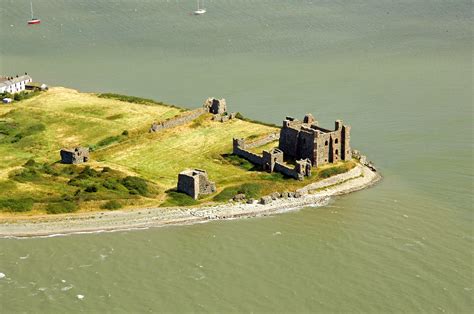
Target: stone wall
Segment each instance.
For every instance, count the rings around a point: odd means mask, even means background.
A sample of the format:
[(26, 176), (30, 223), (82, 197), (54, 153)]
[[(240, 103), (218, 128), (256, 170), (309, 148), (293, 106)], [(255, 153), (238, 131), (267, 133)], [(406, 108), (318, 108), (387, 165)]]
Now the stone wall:
[(262, 166), (263, 164), (263, 160), (262, 156), (253, 153), (247, 150), (246, 151), (247, 147), (244, 139), (233, 139), (233, 154), (243, 158), (247, 160), (256, 165)]
[(261, 156), (247, 150), (249, 146), (244, 139), (233, 139), (233, 154), (243, 158), (254, 164), (262, 167), (269, 172), (279, 172), (286, 176), (300, 180), (304, 180), (304, 176), (308, 176), (311, 174), (310, 170), (311, 166), (310, 166), (308, 171), (307, 162), (311, 165), (309, 160), (297, 161), (298, 164), (294, 167), (290, 167), (283, 162), (283, 152), (276, 148), (269, 151), (263, 151)]
[(149, 131), (150, 132), (155, 132), (166, 129), (172, 128), (189, 123), (190, 122), (199, 117), (207, 112), (205, 108), (198, 108), (191, 111), (186, 112), (180, 115), (165, 121), (159, 122), (154, 122), (151, 127)]

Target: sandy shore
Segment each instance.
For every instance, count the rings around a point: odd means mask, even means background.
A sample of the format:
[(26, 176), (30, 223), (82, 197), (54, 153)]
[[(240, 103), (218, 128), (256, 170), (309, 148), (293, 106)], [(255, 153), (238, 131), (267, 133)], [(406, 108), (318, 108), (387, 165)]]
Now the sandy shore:
[(30, 237), (49, 236), (78, 233), (98, 232), (145, 228), (172, 225), (181, 225), (199, 223), (215, 220), (256, 217), (285, 212), (306, 207), (324, 206), (332, 196), (345, 194), (371, 186), (381, 178), (379, 174), (364, 166), (359, 165), (348, 172), (331, 177), (309, 185), (299, 190), (301, 197), (295, 198), (279, 198), (268, 204), (263, 205), (256, 202), (252, 204), (236, 203), (231, 203), (215, 206), (195, 208), (144, 208), (139, 210), (127, 211), (98, 212), (81, 214), (34, 217), (26, 219), (0, 221), (0, 237)]

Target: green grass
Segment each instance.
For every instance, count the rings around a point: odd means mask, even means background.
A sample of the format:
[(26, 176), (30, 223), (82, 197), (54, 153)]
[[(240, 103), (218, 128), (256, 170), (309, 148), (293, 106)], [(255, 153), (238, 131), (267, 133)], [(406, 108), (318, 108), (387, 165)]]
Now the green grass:
[(125, 102), (146, 105), (153, 105), (166, 106), (185, 111), (183, 109), (174, 105), (166, 104), (162, 102), (158, 102), (154, 100), (140, 97), (123, 95), (114, 93), (102, 93), (98, 94), (99, 99), (100, 98), (113, 99)]
[(121, 203), (115, 200), (111, 200), (109, 201), (108, 201), (102, 205), (101, 206), (102, 209), (112, 210), (116, 210), (121, 208), (124, 206)]
[(354, 167), (349, 166), (351, 165), (349, 164), (344, 164), (330, 168), (322, 169), (318, 172), (318, 176), (321, 178), (328, 178), (335, 175), (347, 172), (348, 171)]
[(223, 158), (224, 158), (231, 164), (235, 166), (237, 166), (245, 170), (252, 170), (256, 168), (256, 166), (247, 160), (239, 156), (232, 154), (223, 154)]
[(78, 208), (77, 204), (71, 201), (59, 201), (61, 202), (49, 203), (46, 208), (46, 212), (49, 214), (57, 214), (70, 213), (74, 212), (78, 210)]

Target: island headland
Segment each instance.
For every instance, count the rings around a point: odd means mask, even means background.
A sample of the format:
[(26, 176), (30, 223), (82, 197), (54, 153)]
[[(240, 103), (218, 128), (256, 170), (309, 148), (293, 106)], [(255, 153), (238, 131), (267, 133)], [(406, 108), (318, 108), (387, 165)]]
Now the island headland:
[(208, 98), (200, 108), (191, 110), (146, 99), (115, 94), (100, 94), (84, 93), (60, 87), (53, 87), (46, 91), (35, 91), (35, 95), (2, 105), (0, 113), (0, 237), (48, 236), (54, 234), (106, 231), (203, 222), (214, 220), (262, 216), (310, 206), (323, 206), (331, 196), (340, 195), (368, 187), (382, 178), (371, 161), (351, 147), (351, 127), (337, 119), (333, 129), (322, 128), (312, 114), (308, 114), (301, 120), (286, 116), (281, 126), (250, 120), (231, 110), (224, 99)]

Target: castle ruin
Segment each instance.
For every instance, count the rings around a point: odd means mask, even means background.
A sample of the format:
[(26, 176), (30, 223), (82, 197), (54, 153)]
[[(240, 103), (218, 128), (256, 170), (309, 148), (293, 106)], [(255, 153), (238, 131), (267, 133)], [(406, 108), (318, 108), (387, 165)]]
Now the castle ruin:
[(89, 160), (89, 148), (87, 147), (75, 147), (77, 148), (69, 149), (63, 148), (60, 152), (61, 159), (61, 163), (66, 164), (78, 164), (86, 162)]
[(194, 199), (198, 199), (199, 195), (210, 194), (216, 192), (216, 187), (214, 182), (209, 181), (207, 173), (205, 170), (195, 169), (187, 169), (178, 174), (178, 179), (177, 190), (190, 196), (194, 198)]
[[(253, 153), (249, 149), (257, 146), (252, 143), (248, 143), (243, 139), (233, 139), (233, 154), (246, 159), (254, 164), (261, 166), (264, 171), (273, 172), (278, 172), (290, 177), (303, 180), (305, 176), (310, 176), (312, 167), (316, 168), (327, 163), (335, 163), (339, 161), (348, 161), (352, 159), (352, 155), (350, 145), (350, 126), (343, 124), (341, 120), (336, 120), (335, 125), (335, 130), (330, 130), (319, 127), (318, 123), (311, 114), (307, 114), (302, 121), (287, 117), (283, 122), (283, 126), (278, 137), (279, 143), (278, 148), (274, 148), (270, 150), (264, 150), (261, 155)], [(264, 145), (276, 139), (273, 134), (263, 141), (259, 141), (258, 146)], [(284, 160), (292, 160), (296, 163), (293, 167), (284, 162)]]
[(217, 115), (223, 115), (226, 111), (227, 113), (227, 107), (225, 99), (219, 99), (221, 100), (211, 97), (204, 102), (204, 108), (205, 108), (211, 113)]
[(328, 163), (335, 163), (339, 161), (347, 161), (352, 160), (350, 144), (350, 126), (343, 124), (342, 120), (335, 120), (335, 130), (331, 130), (320, 127), (318, 123), (311, 114), (307, 114), (302, 122), (289, 116), (284, 120), (279, 139), (279, 149), (287, 156), (296, 160), (303, 159), (309, 159), (315, 168)]

